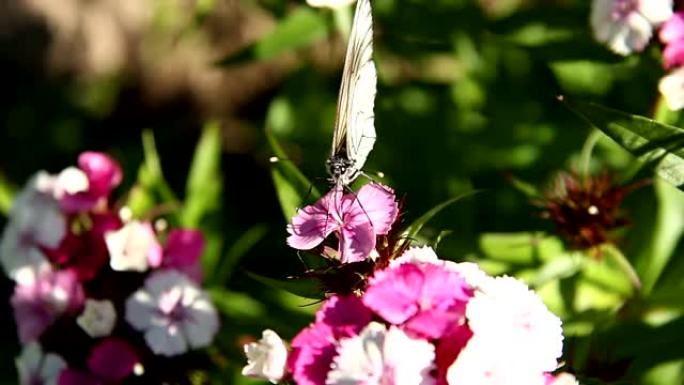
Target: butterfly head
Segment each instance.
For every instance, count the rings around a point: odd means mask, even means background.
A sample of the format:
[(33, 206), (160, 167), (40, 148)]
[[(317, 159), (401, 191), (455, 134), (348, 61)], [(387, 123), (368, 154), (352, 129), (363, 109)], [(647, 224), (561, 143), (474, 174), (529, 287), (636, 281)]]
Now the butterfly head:
[(358, 177), (360, 170), (355, 165), (355, 161), (344, 156), (331, 156), (326, 162), (326, 168), (329, 175), (331, 183), (338, 185), (348, 185), (354, 181)]

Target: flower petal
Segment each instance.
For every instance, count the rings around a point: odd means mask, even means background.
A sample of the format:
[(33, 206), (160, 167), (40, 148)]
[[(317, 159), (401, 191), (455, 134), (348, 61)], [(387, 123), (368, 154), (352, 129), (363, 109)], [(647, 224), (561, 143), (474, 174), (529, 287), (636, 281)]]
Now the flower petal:
[(345, 215), (345, 225), (350, 224), (355, 224), (367, 222), (371, 223), (374, 234), (379, 235), (383, 235), (388, 233), (398, 214), (398, 204), (395, 197), (394, 192), (391, 188), (377, 183), (370, 183), (363, 186), (358, 192), (351, 207), (349, 214)]
[(296, 249), (303, 250), (308, 250), (314, 248), (323, 241), (326, 237), (339, 228), (339, 225), (334, 216), (339, 207), (339, 203), (342, 198), (340, 190), (334, 189), (327, 194), (313, 205), (307, 206), (298, 211), (297, 215), (293, 218), (291, 224), (288, 225), (287, 230), (290, 235), (287, 239), (287, 244)]
[(343, 228), (339, 237), (339, 258), (341, 263), (347, 263), (363, 261), (369, 257), (376, 244), (376, 237), (374, 233), (371, 224), (366, 222), (347, 225)]

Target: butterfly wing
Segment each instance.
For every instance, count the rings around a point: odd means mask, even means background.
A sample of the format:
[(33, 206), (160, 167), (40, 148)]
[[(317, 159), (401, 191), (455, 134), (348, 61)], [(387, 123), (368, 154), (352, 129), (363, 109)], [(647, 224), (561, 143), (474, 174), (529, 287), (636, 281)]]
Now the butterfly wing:
[(377, 75), (375, 66), (372, 59), (373, 47), (373, 30), (370, 0), (358, 0), (346, 54), (344, 69), (337, 105), (337, 113), (333, 138), (331, 158), (346, 158), (351, 162), (347, 175), (355, 175), (363, 166), (375, 142), (376, 136), (374, 124), (374, 106), (377, 84)]

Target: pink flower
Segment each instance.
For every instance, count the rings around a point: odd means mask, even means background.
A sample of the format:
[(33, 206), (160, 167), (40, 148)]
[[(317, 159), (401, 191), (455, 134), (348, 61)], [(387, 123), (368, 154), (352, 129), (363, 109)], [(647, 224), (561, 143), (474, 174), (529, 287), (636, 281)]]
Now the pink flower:
[(122, 226), (118, 216), (108, 213), (102, 214), (93, 214), (89, 216), (93, 226), (88, 230), (77, 234), (70, 231), (62, 241), (58, 248), (45, 251), (49, 260), (53, 263), (63, 268), (67, 268), (73, 270), (81, 281), (88, 281), (93, 279), (109, 261), (109, 254), (105, 241), (104, 234), (108, 232), (117, 230)]
[(383, 185), (372, 183), (364, 186), (355, 194), (344, 194), (341, 187), (335, 188), (313, 205), (304, 207), (293, 219), (288, 228), (290, 235), (286, 241), (291, 247), (302, 250), (308, 250), (317, 246), (334, 231), (337, 235), (339, 240), (338, 252), (341, 263), (357, 262), (366, 259), (374, 249), (377, 235), (384, 235), (388, 233), (398, 214), (398, 206), (392, 189)]
[(342, 297), (336, 296), (329, 299), (317, 313), (315, 323), (300, 332), (292, 341), (292, 351), (288, 359), (288, 368), (298, 385), (324, 385), (332, 362), (337, 350), (337, 342), (342, 339), (357, 335), (372, 319), (372, 314), (357, 297), (353, 296)]
[(436, 354), (435, 361), (437, 368), (437, 385), (448, 385), (447, 378), (447, 374), (449, 369), (474, 333), (467, 327), (463, 327), (462, 325), (454, 324), (447, 331), (437, 343), (436, 348)]
[(138, 356), (128, 342), (118, 338), (111, 337), (104, 340), (93, 348), (88, 359), (88, 367), (93, 374), (106, 382), (117, 382), (129, 376), (133, 371), (135, 366), (139, 361)]
[(429, 263), (405, 263), (396, 267), (377, 272), (370, 282), (366, 293), (363, 298), (363, 303), (391, 324), (403, 325), (406, 330), (427, 338), (440, 338), (451, 325), (462, 323), (464, 319), (465, 305), (472, 295), (472, 290), (466, 283), (461, 275), (442, 266)]
[(58, 193), (63, 208), (68, 212), (86, 211), (92, 209), (101, 202), (106, 200), (111, 191), (120, 184), (123, 175), (120, 165), (113, 159), (104, 153), (96, 152), (84, 152), (79, 156), (78, 163), (79, 169), (85, 177), (85, 179), (76, 172), (70, 171), (67, 179), (71, 182), (70, 185), (63, 186)]
[(131, 374), (139, 360), (133, 349), (126, 341), (116, 338), (107, 338), (93, 348), (87, 360), (88, 370), (79, 370), (71, 368), (62, 371), (60, 376), (58, 385), (99, 385), (119, 383)]
[(174, 229), (169, 232), (163, 251), (163, 258), (161, 262), (161, 266), (167, 268), (175, 269), (184, 273), (198, 283), (202, 283), (202, 273), (200, 259), (205, 247), (205, 241), (201, 232), (196, 230), (188, 229)]
[(53, 271), (48, 268), (47, 270), (37, 271), (33, 269), (22, 272), (23, 278), (17, 286), (11, 299), (19, 335), (20, 342), (26, 343), (36, 339), (64, 313), (78, 311), (84, 300), (83, 290), (75, 274), (71, 271)]
[(663, 59), (665, 68), (672, 68), (684, 64), (684, 12), (676, 12), (663, 24), (659, 35), (660, 39), (665, 45), (663, 52)]

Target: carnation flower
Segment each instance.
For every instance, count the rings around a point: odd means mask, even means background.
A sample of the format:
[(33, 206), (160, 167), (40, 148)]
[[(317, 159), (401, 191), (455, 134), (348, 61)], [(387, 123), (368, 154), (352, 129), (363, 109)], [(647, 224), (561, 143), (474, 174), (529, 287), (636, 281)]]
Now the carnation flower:
[(364, 304), (373, 310), (380, 316), (391, 324), (403, 325), (405, 329), (424, 337), (435, 338), (440, 338), (451, 325), (462, 323), (464, 319), (465, 306), (472, 294), (472, 290), (468, 286), (463, 278), (458, 273), (435, 264), (427, 263), (404, 263), (397, 267), (377, 272), (370, 282), (363, 299)]
[(46, 176), (39, 173), (32, 178), (14, 201), (8, 220), (0, 241), (0, 260), (5, 273), (16, 281), (16, 273), (26, 267), (39, 268), (47, 263), (43, 249), (57, 248), (66, 233), (66, 217), (61, 213), (59, 205), (51, 195), (40, 189), (39, 181)]
[(242, 375), (268, 380), (273, 383), (277, 383), (284, 377), (287, 359), (287, 347), (278, 334), (271, 330), (263, 330), (262, 337), (258, 342), (254, 342), (244, 345), (244, 351), (248, 359), (248, 363), (242, 370)]
[(74, 312), (82, 305), (84, 296), (82, 288), (75, 274), (71, 271), (53, 271), (49, 268), (39, 270), (27, 268), (20, 273), (22, 277), (21, 282), (16, 285), (11, 300), (18, 330), (19, 338), (22, 343), (27, 343), (37, 338), (61, 315), (66, 312)]
[(434, 346), (424, 339), (415, 339), (408, 336), (399, 328), (392, 326), (387, 330), (386, 326), (376, 322), (372, 322), (365, 327), (359, 335), (341, 340), (337, 355), (334, 360), (327, 377), (326, 385), (431, 385), (435, 382), (429, 371), (433, 370)]
[(372, 319), (371, 311), (355, 296), (334, 296), (327, 301), (316, 314), (316, 322), (300, 332), (292, 341), (292, 351), (288, 360), (288, 367), (298, 385), (325, 385), (328, 372), (336, 352), (338, 340), (357, 335)]
[(84, 152), (79, 156), (78, 163), (79, 168), (67, 168), (57, 177), (55, 195), (60, 201), (65, 211), (70, 212), (87, 211), (106, 201), (109, 194), (122, 181), (122, 172), (118, 163), (106, 154), (97, 152)]
[(200, 289), (196, 284), (180, 272), (173, 270), (162, 270), (152, 273), (146, 280), (144, 286), (129, 297), (126, 302), (126, 319), (131, 326), (144, 333), (145, 340), (152, 351), (156, 354), (167, 356), (172, 356), (184, 353), (191, 348), (200, 348), (210, 344), (219, 327), (218, 315), (207, 294)]
[(117, 216), (111, 213), (100, 213), (89, 215), (89, 229), (70, 230), (63, 239), (58, 248), (54, 249), (46, 250), (46, 254), (49, 260), (54, 264), (62, 268), (73, 270), (81, 281), (89, 281), (95, 278), (100, 271), (109, 261), (109, 254), (104, 236), (105, 233), (115, 231), (121, 227), (121, 222)]
[(200, 258), (204, 250), (205, 242), (203, 235), (200, 231), (189, 229), (173, 229), (168, 234), (165, 245), (163, 249), (163, 255), (161, 263), (161, 267), (175, 269), (183, 273), (198, 283), (202, 283), (202, 267), (200, 263)]
[(499, 277), (490, 280), (488, 284), (476, 292), (474, 296), (467, 304), (466, 313), (468, 324), (474, 335), (468, 345), (476, 344), (473, 339), (479, 340), (477, 348), (471, 346), (470, 350), (496, 350), (504, 355), (503, 359), (516, 366), (528, 368), (532, 372), (540, 373), (556, 370), (557, 360), (562, 355), (562, 327), (560, 319), (549, 311), (539, 297), (522, 282), (512, 277)]
[(87, 299), (85, 302), (85, 306), (83, 311), (76, 321), (79, 326), (91, 337), (96, 338), (110, 335), (116, 323), (116, 312), (114, 306), (110, 300), (99, 300)]
[(590, 19), (595, 38), (600, 42), (607, 44), (612, 51), (621, 55), (627, 55), (633, 52), (642, 51), (648, 43), (653, 33), (653, 29), (670, 18), (673, 6), (672, 0), (593, 0)]
[(162, 249), (157, 240), (151, 224), (147, 222), (132, 221), (125, 224), (120, 230), (105, 232), (105, 239), (110, 256), (110, 265), (113, 270), (118, 271), (133, 271), (144, 272), (151, 266), (159, 266), (162, 259)]
[(309, 250), (319, 245), (327, 237), (335, 231), (339, 239), (339, 258), (342, 263), (356, 262), (366, 259), (375, 248), (377, 235), (384, 235), (388, 233), (398, 214), (398, 207), (393, 190), (388, 187), (375, 183), (371, 183), (364, 186), (355, 194), (344, 194), (342, 187), (336, 187), (313, 205), (307, 206), (300, 210), (288, 227), (289, 236), (287, 242), (291, 247), (302, 250)]
[(399, 257), (391, 261), (389, 267), (395, 268), (405, 263), (428, 263), (444, 267), (461, 275), (470, 287), (476, 288), (482, 285), (489, 277), (481, 270), (477, 264), (470, 262), (464, 262), (456, 263), (452, 261), (440, 260), (434, 250), (430, 246), (414, 247), (409, 248)]
[(66, 363), (62, 357), (53, 353), (44, 353), (40, 345), (36, 342), (32, 342), (24, 347), (16, 362), (20, 385), (57, 385), (59, 376), (62, 370), (66, 368)]

